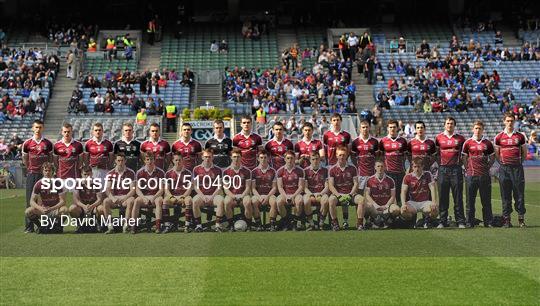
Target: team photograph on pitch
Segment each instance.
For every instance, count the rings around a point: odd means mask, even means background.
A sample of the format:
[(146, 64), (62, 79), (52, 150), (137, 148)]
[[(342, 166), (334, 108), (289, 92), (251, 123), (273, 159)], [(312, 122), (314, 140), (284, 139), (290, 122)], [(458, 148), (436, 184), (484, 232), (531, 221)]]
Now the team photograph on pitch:
[[(49, 218), (68, 216), (77, 219), (76, 233), (88, 230), (83, 219), (104, 216), (109, 223), (98, 222), (91, 230), (111, 234), (116, 232), (111, 220), (113, 210), (119, 209), (125, 221), (120, 227), (122, 232), (134, 234), (143, 227), (137, 221), (142, 209), (155, 226), (144, 226), (158, 234), (172, 231), (195, 232), (306, 230), (346, 230), (353, 227), (359, 231), (381, 228), (450, 228), (449, 205), (451, 192), (454, 200), (455, 227), (462, 229), (475, 227), (481, 222), (484, 227), (512, 227), (511, 216), (515, 208), (517, 215), (517, 226), (525, 228), (524, 173), (522, 163), (526, 154), (526, 136), (514, 130), (514, 115), (503, 115), (504, 128), (492, 141), (483, 136), (484, 122), (474, 121), (469, 139), (455, 132), (457, 121), (452, 117), (446, 117), (442, 131), (433, 140), (426, 137), (426, 124), (421, 121), (415, 122), (415, 137), (409, 141), (398, 135), (398, 121), (387, 120), (387, 136), (377, 139), (370, 135), (370, 121), (360, 121), (358, 138), (352, 140), (349, 133), (341, 129), (342, 116), (336, 113), (330, 117), (331, 128), (319, 140), (313, 137), (313, 125), (307, 121), (301, 128), (302, 138), (295, 144), (285, 137), (285, 126), (279, 121), (271, 127), (274, 137), (265, 143), (260, 136), (252, 132), (252, 117), (241, 117), (242, 130), (231, 139), (223, 134), (224, 122), (218, 119), (213, 123), (214, 137), (203, 144), (191, 138), (192, 128), (189, 123), (181, 124), (180, 139), (171, 144), (160, 138), (160, 126), (155, 123), (150, 126), (148, 139), (141, 143), (133, 138), (133, 124), (122, 125), (123, 138), (114, 144), (103, 136), (103, 127), (99, 122), (92, 125), (92, 138), (83, 143), (73, 139), (71, 124), (62, 125), (62, 139), (55, 143), (43, 138), (43, 121), (34, 121), (32, 128), (34, 136), (23, 143), (23, 161), (28, 167), (26, 223), (25, 232), (46, 231), (42, 216)], [(503, 215), (494, 219), (492, 209), (491, 180), (490, 170), (496, 160), (499, 164), (498, 173)], [(83, 179), (83, 183), (71, 190), (44, 188), (43, 180), (55, 177), (62, 179)], [(476, 194), (480, 195), (482, 209), (481, 220), (476, 218)], [(140, 184), (139, 180), (162, 179), (165, 184)], [(72, 203), (66, 203), (66, 195), (69, 191), (73, 194)], [(46, 224), (62, 226), (60, 222), (46, 220)], [(237, 219), (245, 222), (235, 222), (235, 208), (240, 208)], [(268, 212), (268, 222), (261, 218), (262, 212)], [(338, 206), (342, 214), (342, 225), (338, 221)], [(349, 226), (349, 206), (354, 216)], [(96, 181), (86, 178), (97, 178), (100, 186), (92, 186)], [(201, 213), (206, 212), (207, 221), (203, 223)], [(128, 178), (128, 184), (114, 183)], [(467, 196), (463, 200), (464, 185)]]
[(540, 1), (316, 0), (251, 1), (247, 0), (0, 0), (0, 305), (268, 305), (285, 306), (414, 305), (540, 305)]

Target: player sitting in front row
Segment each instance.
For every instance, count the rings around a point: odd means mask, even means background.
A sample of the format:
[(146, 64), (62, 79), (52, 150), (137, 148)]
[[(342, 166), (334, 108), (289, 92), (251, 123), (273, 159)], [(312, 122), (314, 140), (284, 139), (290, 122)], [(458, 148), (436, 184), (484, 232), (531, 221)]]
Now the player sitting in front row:
[(225, 193), (225, 197), (224, 201), (226, 217), (228, 218), (229, 231), (234, 231), (234, 221), (233, 223), (234, 208), (239, 205), (243, 205), (245, 218), (249, 230), (251, 226), (253, 215), (250, 196), (251, 182), (251, 174), (250, 170), (242, 166), (241, 162), (242, 154), (241, 150), (237, 148), (234, 148), (231, 153), (231, 159), (232, 161), (231, 166), (224, 171), (222, 180)]
[[(184, 167), (184, 161), (180, 152), (174, 152), (172, 158), (173, 168), (166, 172), (165, 176), (167, 180), (167, 184), (165, 190), (164, 204), (168, 207), (173, 207), (175, 212), (175, 220), (180, 217), (181, 208), (185, 208), (185, 231), (188, 232), (191, 230), (192, 218), (193, 213), (191, 193), (193, 189), (192, 186), (192, 173)], [(166, 226), (164, 233), (165, 233), (171, 229)]]
[[(50, 218), (56, 218), (67, 214), (67, 210), (65, 206), (65, 194), (64, 190), (58, 190), (55, 192), (49, 188), (44, 188), (43, 179), (40, 179), (34, 186), (30, 202), (30, 206), (25, 211), (26, 217), (36, 224), (39, 234), (39, 229), (41, 228), (40, 219), (41, 215), (46, 215)], [(43, 178), (49, 179), (53, 179), (53, 164), (49, 162), (44, 162), (41, 168), (43, 176)]]
[[(281, 167), (277, 172), (277, 184), (279, 192), (277, 199), (277, 209), (281, 217), (282, 227), (284, 230), (288, 230), (289, 223), (290, 219), (287, 215), (286, 205), (294, 206), (292, 218), (296, 220), (295, 229), (299, 227), (300, 220), (299, 220), (302, 213), (303, 203), (303, 199), (301, 194), (304, 190), (305, 179), (304, 172), (301, 168), (295, 165), (295, 154), (291, 151), (287, 151), (285, 154), (285, 166)], [(270, 231), (274, 231), (277, 229), (271, 225)], [(275, 219), (277, 215), (272, 216)]]
[[(81, 189), (76, 189), (73, 193), (73, 204), (69, 208), (70, 217), (82, 219), (86, 216), (94, 215), (97, 216), (104, 214), (103, 205), (101, 207), (103, 195), (97, 187), (91, 180), (92, 178), (92, 168), (89, 166), (84, 166), (81, 171), (81, 175), (84, 180), (81, 184)], [(76, 233), (80, 233), (83, 229), (79, 226), (76, 231)], [(99, 222), (98, 223), (99, 228)]]
[[(126, 220), (131, 220), (132, 211), (135, 198), (136, 174), (132, 169), (128, 168), (126, 163), (127, 161), (124, 153), (117, 153), (115, 159), (115, 168), (107, 174), (108, 180), (107, 178), (106, 196), (103, 201), (103, 208), (105, 217), (107, 218), (111, 216), (113, 208), (125, 207), (125, 216)], [(114, 228), (110, 224), (106, 234), (110, 234), (114, 233)], [(128, 232), (127, 221), (123, 226), (124, 233)], [(125, 187), (129, 181), (131, 182), (128, 188)]]
[[(157, 234), (161, 233), (161, 221), (163, 198), (163, 190), (160, 185), (160, 180), (164, 178), (165, 174), (161, 169), (156, 166), (155, 161), (155, 155), (151, 152), (147, 152), (144, 158), (145, 166), (138, 171), (136, 175), (136, 178), (138, 182), (136, 190), (137, 196), (135, 200), (132, 215), (133, 219), (137, 220), (142, 206), (149, 209), (155, 208), (155, 223), (156, 227), (155, 231)], [(131, 230), (132, 235), (136, 233), (136, 228), (134, 225)]]
[(421, 157), (415, 157), (412, 162), (412, 172), (407, 174), (404, 178), (401, 193), (402, 204), (401, 213), (404, 218), (408, 220), (415, 219), (417, 212), (422, 212), (424, 215), (424, 228), (431, 228), (431, 218), (435, 218), (438, 213), (437, 209), (438, 205), (437, 200), (437, 193), (436, 184), (432, 177), (430, 172), (424, 171), (423, 160)]
[[(304, 210), (308, 225), (306, 230), (309, 231), (315, 228), (313, 221), (312, 212), (312, 206), (320, 206), (320, 223), (325, 219), (328, 212), (328, 180), (327, 182), (328, 174), (328, 169), (321, 166), (321, 157), (318, 151), (312, 151), (310, 155), (310, 161), (309, 159), (310, 166), (304, 169), (306, 180), (306, 185), (304, 191)], [(318, 225), (322, 228), (322, 224)]]
[(260, 206), (270, 206), (270, 225), (275, 229), (275, 216), (277, 216), (276, 194), (277, 190), (276, 175), (276, 171), (270, 167), (268, 153), (264, 150), (258, 153), (259, 166), (254, 169), (251, 173), (252, 187), (252, 196), (251, 200), (253, 208), (253, 215), (257, 227), (257, 231), (262, 231), (263, 229), (261, 224), (260, 211)]
[(337, 146), (336, 153), (337, 163), (329, 170), (329, 179), (328, 181), (331, 194), (329, 198), (329, 207), (332, 225), (332, 229), (337, 232), (340, 228), (337, 218), (337, 207), (338, 203), (343, 206), (347, 206), (353, 202), (358, 206), (358, 215), (362, 217), (359, 217), (357, 226), (359, 230), (363, 230), (363, 202), (362, 196), (358, 194), (358, 182), (357, 171), (355, 167), (347, 164), (349, 152), (348, 148), (344, 146)]
[[(373, 219), (379, 215), (390, 215), (394, 217), (399, 216), (400, 210), (396, 203), (395, 184), (393, 179), (385, 174), (385, 163), (381, 160), (375, 161), (375, 175), (368, 178), (366, 182), (364, 203), (365, 215)], [(373, 222), (373, 228), (378, 228), (377, 224)], [(359, 215), (359, 219), (363, 216)]]
[(216, 207), (216, 221), (215, 230), (220, 233), (224, 230), (221, 224), (223, 222), (224, 214), (224, 202), (221, 185), (221, 178), (222, 172), (220, 168), (214, 165), (213, 160), (213, 151), (210, 149), (206, 149), (202, 151), (202, 164), (194, 168), (193, 173), (193, 183), (196, 194), (193, 198), (193, 213), (196, 226), (195, 229), (196, 232), (202, 232), (203, 228), (201, 222), (201, 208), (204, 207), (212, 206)]

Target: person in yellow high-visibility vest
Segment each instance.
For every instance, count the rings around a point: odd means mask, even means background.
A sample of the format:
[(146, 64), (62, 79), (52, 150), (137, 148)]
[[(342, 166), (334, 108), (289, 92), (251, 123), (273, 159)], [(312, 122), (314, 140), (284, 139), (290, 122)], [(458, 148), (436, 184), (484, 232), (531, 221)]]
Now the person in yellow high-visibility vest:
[(147, 117), (146, 110), (145, 108), (141, 108), (139, 112), (136, 116), (136, 123), (139, 125), (146, 125), (147, 121)]
[(172, 127), (172, 131), (176, 133), (177, 129), (176, 126), (177, 110), (176, 106), (172, 104), (172, 101), (169, 101), (168, 105), (165, 107), (167, 123), (166, 131), (169, 132)]

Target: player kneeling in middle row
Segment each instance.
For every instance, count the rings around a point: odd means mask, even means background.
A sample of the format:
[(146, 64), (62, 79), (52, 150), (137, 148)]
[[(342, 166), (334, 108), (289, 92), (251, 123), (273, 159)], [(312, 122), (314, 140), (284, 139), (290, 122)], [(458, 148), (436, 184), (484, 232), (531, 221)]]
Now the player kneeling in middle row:
[[(175, 152), (172, 158), (173, 168), (166, 172), (165, 176), (167, 180), (167, 184), (165, 191), (164, 205), (166, 205), (166, 209), (173, 206), (174, 210), (175, 221), (179, 219), (181, 213), (181, 209), (185, 208), (185, 231), (188, 232), (191, 230), (192, 217), (193, 213), (191, 193), (192, 191), (192, 173), (184, 167), (184, 163), (183, 158), (180, 152)], [(170, 230), (170, 227), (166, 227), (164, 233)]]
[[(83, 181), (80, 189), (76, 189), (73, 194), (73, 203), (69, 208), (69, 212), (72, 218), (77, 218), (81, 221), (86, 217), (94, 217), (104, 215), (104, 210), (102, 205), (102, 199), (103, 195), (92, 182), (92, 169), (90, 166), (86, 166), (81, 169), (81, 174)], [(75, 233), (82, 233), (81, 222), (78, 222), (79, 225)], [(98, 221), (98, 230), (101, 227)]]
[(424, 216), (424, 228), (431, 228), (431, 220), (436, 217), (438, 213), (437, 194), (436, 184), (432, 177), (430, 172), (422, 170), (424, 169), (422, 157), (415, 157), (412, 162), (412, 172), (407, 174), (404, 178), (401, 193), (402, 204), (401, 213), (402, 217), (408, 220), (415, 219), (417, 213), (422, 212)]
[(233, 220), (234, 212), (234, 208), (239, 205), (243, 205), (245, 219), (248, 226), (248, 230), (250, 229), (252, 221), (253, 213), (250, 196), (251, 182), (251, 172), (247, 168), (242, 166), (241, 163), (242, 154), (240, 149), (234, 148), (231, 153), (231, 159), (232, 161), (231, 166), (224, 171), (222, 180), (225, 193), (224, 206), (225, 204), (225, 213), (228, 221), (229, 231), (234, 231), (234, 224)]
[[(358, 230), (363, 230), (363, 218), (364, 214), (363, 205), (363, 200), (362, 196), (358, 194), (358, 182), (357, 171), (355, 167), (347, 164), (347, 161), (349, 152), (347, 147), (343, 146), (337, 146), (336, 153), (337, 163), (329, 170), (329, 187), (331, 194), (329, 198), (329, 207), (332, 225), (332, 229), (337, 232), (340, 228), (337, 218), (337, 207), (338, 203), (344, 206), (349, 206), (353, 201), (357, 206), (358, 221), (357, 226)], [(345, 230), (348, 225), (344, 219), (344, 226)]]
[(322, 226), (328, 212), (328, 172), (327, 168), (321, 166), (321, 157), (318, 151), (313, 151), (310, 155), (310, 166), (304, 170), (306, 178), (306, 185), (304, 191), (304, 195), (303, 199), (304, 203), (304, 210), (308, 225), (307, 230), (309, 231), (315, 228), (313, 221), (313, 215), (312, 206), (320, 206), (319, 228)]
[[(301, 194), (304, 190), (305, 178), (304, 172), (300, 167), (296, 166), (295, 159), (295, 154), (291, 151), (287, 151), (285, 154), (285, 166), (281, 167), (277, 172), (277, 183), (279, 194), (277, 198), (277, 210), (281, 216), (282, 228), (287, 231), (290, 224), (291, 218), (297, 222), (293, 225), (295, 230), (299, 227), (300, 220), (299, 220), (302, 213), (303, 203), (303, 199)], [(287, 212), (286, 205), (294, 207), (292, 208), (293, 216), (288, 216)], [(275, 231), (277, 229), (271, 223), (271, 231)], [(274, 221), (277, 217), (277, 214), (271, 216)]]
[[(364, 207), (366, 216), (374, 219), (378, 216), (383, 216), (383, 218), (389, 216), (395, 217), (399, 216), (400, 210), (399, 206), (396, 204), (395, 183), (393, 179), (385, 174), (385, 163), (381, 160), (375, 161), (375, 175), (368, 178), (366, 182)], [(374, 228), (378, 228), (377, 222), (372, 222)]]
[[(155, 233), (161, 233), (161, 223), (163, 199), (163, 190), (160, 185), (161, 180), (163, 179), (165, 175), (163, 171), (155, 165), (155, 155), (150, 152), (146, 153), (144, 158), (145, 166), (138, 171), (136, 175), (137, 183), (138, 181), (136, 190), (137, 196), (135, 200), (132, 215), (133, 219), (137, 220), (139, 216), (141, 207), (149, 209), (155, 208)], [(133, 226), (131, 230), (132, 235), (136, 233), (136, 226)]]

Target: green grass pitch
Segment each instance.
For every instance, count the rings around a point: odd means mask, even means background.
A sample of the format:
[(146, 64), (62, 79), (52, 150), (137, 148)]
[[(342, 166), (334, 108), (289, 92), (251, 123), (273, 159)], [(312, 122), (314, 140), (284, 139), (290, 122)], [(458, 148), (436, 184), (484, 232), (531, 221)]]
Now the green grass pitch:
[[(540, 305), (540, 183), (528, 183), (526, 187), (527, 229), (476, 228), (471, 230), (446, 229), (414, 230), (372, 230), (359, 233), (355, 231), (339, 232), (218, 233), (113, 235), (94, 234), (76, 235), (69, 232), (62, 235), (23, 234), (24, 191), (19, 190), (0, 190), (0, 305), (138, 305), (142, 304), (181, 305), (350, 305), (355, 304), (378, 305), (479, 305), (509, 304), (520, 305)], [(494, 213), (500, 213), (501, 205), (498, 186), (494, 183), (493, 192)], [(481, 212), (478, 202), (477, 214)]]

